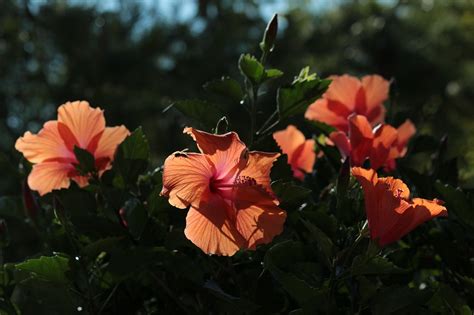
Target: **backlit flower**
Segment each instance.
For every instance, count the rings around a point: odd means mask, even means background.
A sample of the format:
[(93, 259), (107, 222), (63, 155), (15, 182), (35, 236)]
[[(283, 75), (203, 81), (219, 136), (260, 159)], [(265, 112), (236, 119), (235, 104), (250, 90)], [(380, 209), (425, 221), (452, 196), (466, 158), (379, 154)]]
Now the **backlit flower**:
[(332, 143), (336, 144), (340, 152), (343, 157), (350, 157), (351, 166), (362, 166), (366, 159), (370, 159), (370, 164), (373, 169), (377, 169), (385, 165), (389, 157), (389, 153), (397, 138), (397, 130), (391, 126), (384, 124), (373, 130), (365, 116), (357, 115), (352, 115), (349, 119), (349, 137), (342, 131), (332, 132), (329, 137)]
[(193, 136), (201, 153), (175, 152), (165, 160), (163, 174), (163, 188), (161, 194), (169, 198), (169, 203), (175, 207), (184, 209), (190, 207), (186, 219), (185, 236), (206, 253), (230, 256), (240, 249), (255, 249), (258, 244), (268, 243), (277, 235), (281, 233), (286, 216), (286, 212), (280, 209), (270, 186), (270, 170), (279, 153), (250, 152), (233, 131), (219, 136), (190, 128), (185, 128), (183, 132)]
[(416, 134), (416, 129), (414, 125), (410, 120), (406, 120), (404, 123), (397, 128), (397, 137), (391, 148), (386, 166), (387, 171), (392, 171), (396, 168), (396, 164), (395, 160), (398, 158), (401, 158), (405, 156), (407, 151), (407, 147), (409, 140)]
[(432, 200), (417, 198), (410, 199), (410, 192), (407, 186), (400, 180), (392, 177), (378, 178), (377, 174), (373, 169), (368, 170), (358, 167), (353, 167), (352, 173), (360, 183), (364, 192), (364, 196), (366, 212), (371, 239), (376, 240), (380, 246), (384, 246), (398, 240), (421, 224), (433, 218), (440, 216), (447, 216), (447, 211), (442, 202), (436, 199)]
[(109, 168), (113, 159), (117, 147), (127, 136), (129, 132), (124, 126), (106, 127), (103, 112), (100, 108), (91, 108), (87, 102), (82, 101), (64, 103), (58, 109), (58, 119), (46, 122), (37, 135), (27, 132), (16, 141), (15, 148), (22, 153), (27, 160), (34, 164), (31, 172), (28, 177), (28, 185), (34, 190), (38, 191), (40, 195), (44, 195), (56, 189), (69, 188), (71, 179), (82, 187), (88, 185), (88, 176), (83, 176), (75, 169), (78, 162), (74, 153), (75, 146), (91, 152), (95, 159), (95, 166), (99, 175)]
[(354, 114), (366, 116), (369, 122), (372, 127), (384, 121), (385, 113), (385, 109), (382, 103), (388, 98), (389, 86), (389, 82), (378, 75), (373, 75), (365, 76), (360, 80), (357, 78), (346, 74), (341, 76), (331, 76), (332, 81), (328, 89), (322, 97), (309, 106), (304, 116), (310, 120), (320, 121), (332, 126), (344, 132), (348, 132), (348, 117)]
[(302, 132), (298, 130), (295, 126), (289, 125), (286, 129), (273, 133), (273, 137), (284, 154), (288, 155), (288, 162), (291, 166), (294, 177), (303, 180), (306, 173), (311, 173), (316, 159), (316, 155), (314, 151), (314, 146), (315, 144), (313, 139), (306, 139)]

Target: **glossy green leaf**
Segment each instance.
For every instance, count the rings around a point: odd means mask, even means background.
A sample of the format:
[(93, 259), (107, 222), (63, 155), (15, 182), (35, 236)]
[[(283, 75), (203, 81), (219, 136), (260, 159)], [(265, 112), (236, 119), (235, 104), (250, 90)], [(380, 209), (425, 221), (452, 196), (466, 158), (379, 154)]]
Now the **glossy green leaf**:
[(175, 102), (169, 108), (173, 107), (177, 109), (185, 116), (191, 119), (197, 123), (210, 130), (225, 113), (222, 110), (218, 105), (206, 101), (200, 100), (183, 100)]
[(373, 257), (365, 255), (359, 255), (354, 258), (351, 268), (351, 273), (353, 276), (364, 275), (374, 275), (397, 274), (404, 273), (407, 271), (400, 268), (395, 265), (387, 259), (378, 255)]
[(293, 264), (304, 259), (304, 251), (301, 243), (290, 241), (285, 241), (272, 246), (266, 253), (264, 261), (264, 266), (283, 287), (294, 300), (307, 312), (313, 312), (326, 309), (327, 305), (324, 301), (327, 293), (325, 289), (312, 287), (305, 281), (286, 271)]
[(93, 155), (88, 151), (79, 147), (75, 146), (74, 149), (74, 153), (78, 163), (76, 167), (80, 174), (85, 175), (86, 175), (95, 171), (95, 159)]
[(272, 188), (275, 193), (282, 202), (295, 202), (303, 200), (310, 195), (312, 191), (304, 186), (298, 185), (293, 182), (286, 182), (282, 180), (272, 182)]
[(236, 102), (240, 102), (243, 98), (243, 92), (241, 86), (239, 82), (229, 77), (222, 77), (221, 79), (215, 80), (208, 82), (203, 86), (206, 91), (213, 93), (220, 96), (227, 97), (231, 99)]
[(433, 295), (433, 292), (427, 289), (423, 290), (401, 286), (393, 286), (381, 290), (372, 300), (373, 302), (371, 306), (373, 314), (391, 314), (397, 311), (401, 311), (411, 307), (417, 307), (425, 305)]
[(435, 186), (436, 190), (441, 194), (442, 198), (446, 203), (446, 206), (448, 210), (448, 214), (452, 214), (458, 219), (460, 223), (474, 228), (474, 199), (470, 194), (464, 193), (461, 189), (457, 188), (457, 189), (449, 185), (443, 185), (440, 181), (436, 181)]
[(330, 83), (330, 80), (322, 80), (318, 77), (316, 75), (300, 74), (300, 76), (289, 86), (279, 88), (277, 94), (277, 107), (281, 119), (285, 119), (292, 116), (304, 114), (308, 106), (321, 96), (326, 90)]
[(232, 314), (241, 314), (245, 312), (249, 312), (254, 311), (259, 307), (248, 300), (237, 297), (229, 294), (224, 291), (215, 281), (210, 280), (205, 283), (203, 287), (215, 297), (220, 301), (224, 303), (226, 311)]
[(54, 256), (42, 256), (39, 258), (30, 259), (24, 262), (16, 264), (15, 267), (17, 270), (29, 272), (32, 276), (40, 279), (57, 283), (68, 283), (69, 281), (65, 274), (69, 269), (69, 259), (65, 257), (56, 255)]
[(114, 167), (117, 171), (125, 184), (135, 184), (138, 178), (138, 176), (146, 170), (148, 164), (149, 152), (149, 148), (148, 141), (141, 128), (139, 127), (120, 144), (117, 150), (116, 157), (114, 163)]
[(127, 223), (128, 229), (133, 237), (136, 239), (139, 239), (143, 232), (147, 223), (148, 219), (148, 213), (143, 205), (138, 199), (134, 198), (127, 201), (124, 206), (124, 216)]
[(253, 56), (249, 54), (242, 54), (239, 59), (238, 65), (241, 72), (248, 80), (254, 84), (260, 84), (265, 78), (265, 70), (263, 65)]
[(265, 78), (268, 79), (275, 79), (280, 77), (283, 76), (284, 73), (281, 70), (277, 69), (269, 69), (265, 71)]

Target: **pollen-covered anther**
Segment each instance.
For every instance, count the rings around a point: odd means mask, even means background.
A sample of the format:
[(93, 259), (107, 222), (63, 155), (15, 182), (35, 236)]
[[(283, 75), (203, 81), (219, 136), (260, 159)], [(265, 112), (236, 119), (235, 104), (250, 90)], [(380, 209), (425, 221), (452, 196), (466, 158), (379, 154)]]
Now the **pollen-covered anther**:
[(235, 180), (235, 185), (244, 186), (252, 186), (257, 184), (256, 180), (253, 178), (249, 176), (237, 176)]
[(400, 198), (401, 198), (402, 192), (403, 194), (403, 189), (398, 188), (395, 193), (395, 197)]

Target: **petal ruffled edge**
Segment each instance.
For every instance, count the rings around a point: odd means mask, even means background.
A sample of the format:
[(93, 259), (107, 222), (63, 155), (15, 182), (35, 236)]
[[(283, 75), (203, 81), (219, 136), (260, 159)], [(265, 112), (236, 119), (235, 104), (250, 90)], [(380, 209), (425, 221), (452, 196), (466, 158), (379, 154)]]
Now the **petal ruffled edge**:
[(69, 140), (68, 142), (78, 142), (76, 143), (65, 143), (69, 147), (73, 147), (77, 145), (85, 150), (96, 136), (104, 131), (105, 127), (105, 119), (102, 108), (92, 108), (87, 101), (75, 101), (73, 102), (68, 102), (62, 105), (58, 109), (58, 121), (66, 126), (74, 137), (66, 137), (65, 141)]

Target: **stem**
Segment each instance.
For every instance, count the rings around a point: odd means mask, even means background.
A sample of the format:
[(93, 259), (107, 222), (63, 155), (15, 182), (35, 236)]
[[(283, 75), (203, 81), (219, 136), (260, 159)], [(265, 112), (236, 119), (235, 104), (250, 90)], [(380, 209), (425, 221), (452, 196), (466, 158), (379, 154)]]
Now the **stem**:
[(56, 195), (54, 199), (55, 204), (54, 209), (55, 213), (61, 224), (64, 228), (66, 235), (73, 249), (74, 253), (73, 257), (79, 257), (79, 266), (80, 272), (84, 275), (86, 280), (87, 292), (82, 296), (86, 296), (89, 312), (91, 314), (97, 314), (97, 308), (94, 301), (94, 297), (92, 295), (92, 289), (88, 277), (87, 266), (84, 264), (85, 262), (80, 255), (82, 251), (82, 247), (75, 236), (75, 232), (71, 229), (72, 225), (65, 213), (62, 205), (58, 205), (59, 201)]
[(253, 144), (256, 125), (256, 106), (259, 86), (258, 85), (254, 85), (247, 79), (245, 79), (245, 85), (247, 90), (247, 94), (249, 102), (250, 108), (250, 117), (251, 123), (250, 130), (249, 143), (248, 147), (250, 148)]
[(101, 307), (98, 314), (100, 315), (107, 305), (112, 297), (115, 293), (119, 285), (118, 283), (117, 285), (115, 285), (111, 292), (108, 296), (107, 298)]
[[(271, 121), (278, 113), (278, 112), (279, 111), (275, 110), (264, 123), (261, 127), (256, 133), (258, 135), (262, 134), (264, 130), (265, 131), (267, 130), (263, 128), (265, 128), (269, 125)], [(278, 120), (279, 122), (279, 119)]]
[(182, 303), (177, 297), (166, 285), (158, 276), (153, 273), (150, 273), (156, 282), (168, 295), (184, 313), (189, 314), (191, 313), (187, 308), (186, 306), (182, 304)]

